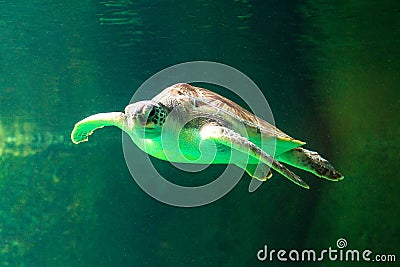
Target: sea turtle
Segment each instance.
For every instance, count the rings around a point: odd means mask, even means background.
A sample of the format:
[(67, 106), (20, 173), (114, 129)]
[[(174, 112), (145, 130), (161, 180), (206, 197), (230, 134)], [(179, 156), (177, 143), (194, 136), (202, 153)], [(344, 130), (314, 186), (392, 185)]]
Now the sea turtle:
[[(319, 177), (334, 181), (343, 179), (342, 175), (326, 160), (317, 153), (301, 148), (305, 143), (291, 137), (272, 125), (254, 115), (230, 100), (212, 91), (180, 82), (165, 89), (151, 100), (138, 102), (128, 105), (125, 109), (125, 113), (120, 112), (100, 113), (87, 117), (76, 124), (71, 134), (72, 141), (76, 144), (88, 140), (88, 136), (96, 130), (105, 126), (115, 126), (126, 132), (137, 146), (146, 153), (157, 158), (174, 162), (183, 162), (181, 157), (194, 160), (200, 157), (199, 143), (209, 143), (214, 145), (216, 154), (211, 163), (216, 164), (235, 164), (246, 171), (251, 177), (264, 181), (272, 176), (270, 167), (295, 183), (305, 188), (310, 187), (295, 174), (284, 166), (282, 162), (310, 172)], [(171, 129), (180, 129), (176, 143), (181, 149), (177, 149), (173, 142), (167, 145), (173, 135), (169, 136)], [(232, 151), (237, 154), (246, 155), (246, 161), (231, 158)], [(166, 126), (166, 121), (170, 121), (172, 125), (168, 131), (163, 130)], [(270, 151), (274, 152), (276, 156), (272, 157)], [(179, 127), (180, 123), (184, 127)]]

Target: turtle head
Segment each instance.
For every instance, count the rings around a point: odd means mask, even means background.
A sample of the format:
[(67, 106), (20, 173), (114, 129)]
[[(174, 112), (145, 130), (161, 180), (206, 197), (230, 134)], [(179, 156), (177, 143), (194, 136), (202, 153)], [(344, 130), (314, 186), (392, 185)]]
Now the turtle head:
[(130, 131), (139, 133), (140, 132), (145, 132), (146, 134), (150, 134), (156, 132), (161, 132), (161, 129), (165, 121), (167, 116), (167, 112), (166, 108), (155, 102), (151, 101), (141, 101), (128, 105), (125, 109), (125, 115), (126, 125)]

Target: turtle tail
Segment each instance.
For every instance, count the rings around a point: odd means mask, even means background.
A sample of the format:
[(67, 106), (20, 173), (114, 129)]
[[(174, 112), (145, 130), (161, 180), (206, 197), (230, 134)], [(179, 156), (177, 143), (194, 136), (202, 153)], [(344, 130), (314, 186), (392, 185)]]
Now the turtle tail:
[(96, 130), (104, 127), (105, 126), (116, 126), (122, 129), (125, 115), (120, 112), (112, 112), (108, 113), (101, 113), (90, 116), (82, 120), (75, 124), (74, 128), (71, 134), (71, 139), (73, 143), (77, 144), (83, 142), (88, 141), (88, 137)]

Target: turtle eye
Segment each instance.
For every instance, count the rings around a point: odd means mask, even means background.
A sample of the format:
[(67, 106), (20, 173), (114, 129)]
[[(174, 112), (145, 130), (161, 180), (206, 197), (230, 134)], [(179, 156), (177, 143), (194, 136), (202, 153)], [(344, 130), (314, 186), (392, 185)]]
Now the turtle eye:
[(147, 121), (147, 126), (150, 123), (154, 124), (158, 124), (158, 118), (157, 113), (158, 115), (158, 111), (157, 107), (153, 107), (148, 114)]
[(155, 114), (155, 108), (152, 108), (149, 114), (149, 118), (153, 117)]

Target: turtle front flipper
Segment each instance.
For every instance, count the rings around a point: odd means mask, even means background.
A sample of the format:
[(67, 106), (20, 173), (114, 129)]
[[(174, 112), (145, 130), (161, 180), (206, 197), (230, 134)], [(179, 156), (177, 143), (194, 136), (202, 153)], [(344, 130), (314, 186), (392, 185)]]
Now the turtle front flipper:
[(90, 116), (82, 120), (75, 124), (74, 128), (71, 134), (71, 139), (73, 143), (77, 144), (83, 142), (88, 141), (88, 136), (92, 134), (96, 130), (104, 127), (105, 126), (115, 126), (123, 129), (124, 121), (125, 116), (124, 113), (118, 112), (111, 112), (109, 113), (101, 113)]
[(309, 186), (295, 174), (288, 169), (268, 154), (246, 138), (242, 136), (234, 131), (226, 127), (209, 124), (202, 127), (200, 134), (203, 140), (210, 140), (230, 147), (236, 150), (246, 154), (258, 160), (267, 165), (281, 174), (293, 182), (302, 187), (309, 189)]
[(341, 173), (335, 170), (335, 169), (327, 160), (323, 158), (316, 152), (307, 150), (299, 147), (288, 151), (282, 154), (277, 158), (278, 160), (293, 166), (310, 172), (314, 174), (319, 177), (327, 179), (327, 180), (336, 181), (342, 180), (344, 178)]
[(269, 166), (261, 162), (258, 164), (246, 164), (236, 163), (237, 166), (243, 169), (247, 172), (249, 176), (256, 179), (260, 181), (265, 181), (273, 176)]

